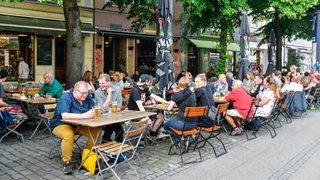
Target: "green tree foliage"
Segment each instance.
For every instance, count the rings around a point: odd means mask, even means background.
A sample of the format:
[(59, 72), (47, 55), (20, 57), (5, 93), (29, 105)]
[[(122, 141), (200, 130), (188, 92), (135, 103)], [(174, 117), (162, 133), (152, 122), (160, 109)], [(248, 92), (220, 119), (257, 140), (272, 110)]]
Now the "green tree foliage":
[(295, 51), (289, 51), (288, 56), (288, 61), (286, 67), (288, 73), (290, 70), (290, 66), (293, 65), (297, 66), (298, 67), (297, 69), (298, 73), (300, 69), (299, 67), (301, 66), (301, 62), (303, 59), (304, 58)]
[(264, 37), (261, 43), (265, 43), (269, 36), (271, 29), (275, 29), (276, 43), (276, 69), (281, 71), (282, 53), (282, 38), (284, 37), (289, 39), (295, 38), (299, 38), (310, 39), (311, 35), (311, 20), (310, 16), (313, 8), (319, 3), (319, 0), (255, 0), (248, 0), (248, 3), (252, 11), (250, 15), (254, 17), (254, 19), (259, 21), (264, 20), (269, 22), (266, 25), (259, 29), (257, 35), (263, 35)]
[(157, 4), (158, 0), (111, 0), (105, 4), (103, 8), (110, 7), (113, 5), (117, 5), (121, 13), (127, 13), (126, 19), (132, 19), (131, 27), (134, 31), (138, 32), (142, 30), (146, 25), (150, 24), (154, 24), (156, 21), (156, 16), (155, 16), (157, 8)]
[[(234, 27), (239, 26), (240, 22), (241, 13), (239, 10), (239, 8), (247, 9), (246, 0), (221, 0), (217, 1), (207, 0), (178, 0), (182, 6), (184, 11), (181, 15), (178, 22), (184, 22), (185, 24), (183, 27), (185, 31), (184, 34), (188, 35), (192, 34), (196, 32), (200, 29), (213, 28), (220, 33), (220, 45), (218, 49), (220, 53), (219, 64), (218, 73), (225, 73), (226, 63), (229, 56), (226, 55), (227, 48), (227, 44), (233, 37)], [(121, 12), (128, 12), (127, 19), (134, 19), (132, 28), (137, 31), (139, 31), (143, 28), (145, 24), (155, 21), (154, 9), (156, 9), (158, 0), (109, 0), (111, 1), (104, 6), (108, 7), (114, 4), (116, 4)]]

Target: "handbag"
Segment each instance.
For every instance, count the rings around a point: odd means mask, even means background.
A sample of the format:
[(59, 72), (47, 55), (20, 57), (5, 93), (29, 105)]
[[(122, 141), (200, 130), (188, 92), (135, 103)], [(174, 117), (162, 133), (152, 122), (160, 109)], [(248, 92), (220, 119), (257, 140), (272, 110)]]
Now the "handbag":
[(202, 89), (206, 98), (206, 100), (209, 106), (208, 113), (207, 111), (207, 116), (210, 121), (215, 121), (216, 119), (216, 108), (214, 106), (210, 106), (209, 99), (208, 101), (207, 93), (203, 90), (205, 89)]

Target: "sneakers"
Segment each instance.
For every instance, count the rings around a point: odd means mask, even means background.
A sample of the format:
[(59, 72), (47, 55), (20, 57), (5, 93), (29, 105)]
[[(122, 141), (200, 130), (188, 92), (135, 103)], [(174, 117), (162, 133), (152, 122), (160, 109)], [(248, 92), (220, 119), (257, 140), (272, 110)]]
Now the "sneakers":
[(145, 141), (144, 140), (140, 140), (139, 145), (138, 143), (138, 147), (143, 148), (145, 147)]
[(66, 175), (71, 175), (73, 171), (74, 168), (71, 162), (65, 162), (64, 165), (63, 169), (63, 173)]
[(242, 130), (238, 127), (236, 127), (236, 129), (235, 127), (231, 133), (232, 137), (233, 136), (241, 134)]
[(309, 108), (311, 110), (315, 110), (316, 109), (314, 105), (315, 104), (311, 104)]

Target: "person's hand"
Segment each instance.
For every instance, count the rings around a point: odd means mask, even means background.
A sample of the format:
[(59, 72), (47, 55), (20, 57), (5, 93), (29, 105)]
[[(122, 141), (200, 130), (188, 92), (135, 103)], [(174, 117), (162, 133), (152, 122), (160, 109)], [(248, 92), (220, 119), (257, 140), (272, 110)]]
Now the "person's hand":
[(82, 114), (84, 117), (85, 118), (93, 118), (95, 115), (94, 109), (90, 109), (90, 110)]
[(48, 99), (52, 98), (48, 93), (47, 95), (46, 93), (45, 98)]
[(107, 93), (110, 94), (111, 94), (113, 89), (110, 87), (107, 89)]
[(263, 85), (262, 87), (261, 85), (259, 90), (262, 91), (264, 89)]

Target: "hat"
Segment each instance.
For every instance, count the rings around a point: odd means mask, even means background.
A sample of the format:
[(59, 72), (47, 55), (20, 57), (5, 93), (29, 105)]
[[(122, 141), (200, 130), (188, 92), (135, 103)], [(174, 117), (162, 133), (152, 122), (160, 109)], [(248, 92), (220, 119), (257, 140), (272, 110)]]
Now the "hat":
[(2, 69), (0, 71), (0, 78), (4, 78), (7, 77), (8, 73), (6, 70)]
[(137, 86), (142, 86), (146, 84), (150, 79), (150, 76), (146, 74), (142, 74), (140, 77), (138, 83), (137, 81)]
[(213, 83), (218, 81), (219, 80), (215, 77), (211, 77), (210, 79), (210, 83)]

